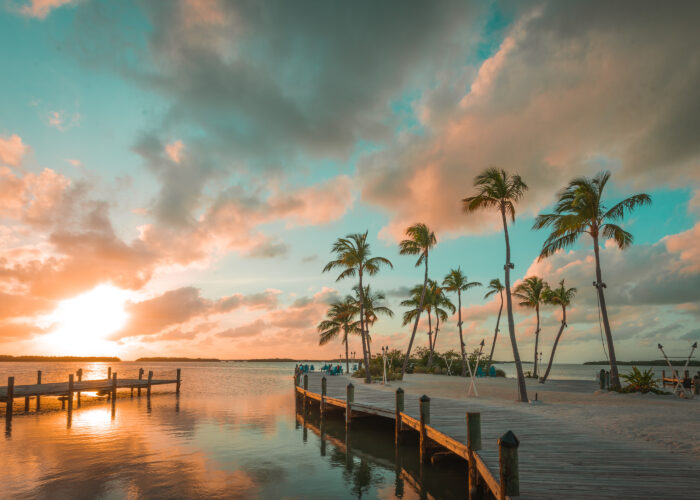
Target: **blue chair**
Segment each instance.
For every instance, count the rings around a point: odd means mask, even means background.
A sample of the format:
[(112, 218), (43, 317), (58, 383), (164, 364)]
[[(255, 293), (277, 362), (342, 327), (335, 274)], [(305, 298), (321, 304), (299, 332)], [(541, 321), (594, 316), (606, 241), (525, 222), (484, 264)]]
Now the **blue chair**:
[(489, 374), (487, 374), (491, 377), (496, 377), (496, 370), (494, 366), (491, 366), (489, 370)]
[(483, 370), (481, 366), (479, 366), (477, 367), (476, 376), (479, 377), (484, 377), (485, 375)]

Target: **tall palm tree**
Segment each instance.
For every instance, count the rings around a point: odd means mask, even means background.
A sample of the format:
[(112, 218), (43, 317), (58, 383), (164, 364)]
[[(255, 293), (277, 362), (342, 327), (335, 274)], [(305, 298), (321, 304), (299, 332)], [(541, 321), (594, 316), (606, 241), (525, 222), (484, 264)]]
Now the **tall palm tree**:
[(548, 377), (551, 369), (556, 349), (559, 341), (564, 329), (567, 325), (566, 320), (566, 309), (571, 303), (578, 289), (572, 287), (568, 289), (565, 286), (565, 280), (562, 280), (558, 289), (552, 289), (548, 287), (544, 290), (544, 303), (552, 305), (559, 305), (562, 309), (562, 316), (561, 325), (553, 345), (548, 365), (546, 370), (544, 376), (540, 378), (540, 383), (544, 383)]
[(499, 292), (500, 298), (500, 304), (499, 311), (496, 324), (492, 346), (486, 370), (486, 373), (488, 373), (491, 365), (495, 348), (497, 337), (499, 331), (499, 327), (504, 300), (503, 299), (503, 293), (504, 287), (498, 278), (491, 280), (488, 286), (488, 292), (484, 296), (485, 299)]
[(540, 329), (540, 306), (543, 301), (543, 291), (548, 285), (540, 278), (536, 276), (532, 276), (525, 279), (514, 289), (513, 294), (521, 300), (519, 305), (535, 309), (537, 322), (535, 332), (535, 349), (534, 356), (533, 377), (537, 378), (538, 368), (538, 345)]
[(552, 213), (538, 215), (532, 229), (551, 228), (551, 232), (545, 241), (539, 257), (540, 260), (553, 254), (558, 250), (570, 247), (578, 240), (579, 236), (585, 233), (591, 236), (594, 250), (597, 294), (607, 342), (612, 389), (620, 389), (620, 384), (613, 341), (604, 294), (606, 285), (603, 281), (600, 263), (600, 251), (599, 238), (612, 239), (622, 251), (633, 243), (633, 236), (615, 223), (623, 220), (624, 216), (638, 207), (651, 204), (651, 197), (643, 193), (631, 196), (621, 201), (608, 210), (602, 199), (604, 189), (612, 174), (608, 171), (602, 171), (592, 178), (580, 177), (573, 180), (557, 194), (559, 198)]
[(449, 273), (445, 276), (442, 283), (446, 291), (452, 292), (456, 292), (458, 296), (458, 305), (457, 309), (458, 313), (458, 322), (460, 343), (462, 362), (462, 376), (466, 376), (466, 361), (465, 345), (463, 341), (463, 336), (461, 310), (461, 293), (477, 286), (482, 286), (481, 282), (469, 282), (466, 275), (463, 274), (460, 267), (456, 269), (451, 269)]
[(428, 280), (428, 259), (430, 249), (436, 245), (437, 241), (435, 234), (423, 223), (417, 223), (406, 229), (407, 239), (402, 240), (399, 245), (401, 255), (419, 255), (416, 265), (416, 268), (425, 263), (425, 270), (423, 288), (415, 317), (413, 329), (402, 368), (401, 379), (404, 375), (410, 358), (410, 354), (424, 302), (426, 289)]
[(358, 324), (352, 320), (357, 313), (356, 305), (353, 298), (349, 296), (343, 301), (336, 301), (331, 304), (326, 314), (326, 319), (320, 322), (317, 327), (320, 336), (319, 341), (319, 345), (324, 345), (337, 337), (342, 333), (342, 343), (345, 344), (346, 356), (346, 372), (349, 373), (349, 358), (348, 335), (352, 333), (359, 333)]
[(510, 337), (516, 369), (519, 397), (520, 402), (528, 402), (525, 380), (516, 340), (515, 333), (510, 285), (510, 270), (514, 267), (510, 259), (510, 243), (508, 233), (507, 215), (515, 222), (515, 205), (523, 196), (528, 187), (518, 174), (508, 174), (503, 170), (492, 167), (487, 169), (475, 178), (474, 184), (478, 191), (475, 196), (467, 197), (462, 200), (464, 213), (472, 213), (484, 209), (496, 209), (500, 213), (503, 225), (506, 251), (505, 272), (505, 280), (506, 302)]
[[(415, 320), (419, 313), (426, 312), (428, 316), (428, 328), (429, 346), (432, 346), (432, 314), (433, 302), (430, 296), (431, 290), (429, 285), (431, 280), (429, 280), (427, 288), (420, 284), (413, 287), (410, 292), (410, 298), (400, 302), (400, 305), (410, 308), (404, 312), (402, 326), (404, 326)], [(424, 301), (421, 306), (421, 296)]]
[(359, 316), (360, 320), (360, 329), (362, 341), (364, 361), (366, 369), (366, 383), (371, 383), (365, 324), (364, 317), (363, 277), (365, 273), (371, 276), (377, 274), (382, 266), (386, 265), (393, 269), (392, 263), (384, 257), (370, 257), (371, 253), (366, 233), (357, 233), (348, 235), (344, 238), (339, 238), (333, 243), (331, 252), (335, 253), (336, 259), (328, 262), (322, 272), (327, 272), (338, 268), (343, 269), (336, 281), (357, 275), (359, 280), (360, 306)]
[(448, 317), (447, 309), (453, 314), (455, 313), (455, 307), (446, 295), (443, 287), (439, 286), (437, 282), (433, 280), (429, 280), (429, 292), (426, 297), (430, 299), (431, 305), (436, 317), (436, 328), (430, 344), (430, 353), (427, 367), (428, 371), (432, 366), (433, 359), (441, 320), (446, 321)]
[[(366, 330), (367, 345), (368, 349), (368, 354), (371, 360), (371, 351), (370, 346), (371, 342), (371, 338), (369, 334), (369, 327), (373, 325), (377, 320), (379, 315), (384, 315), (389, 317), (393, 317), (394, 313), (389, 307), (382, 304), (386, 299), (385, 295), (382, 291), (376, 292), (371, 291), (370, 285), (365, 285), (362, 296), (364, 301), (363, 307), (364, 313), (364, 322)], [(355, 295), (354, 302), (359, 305), (360, 298), (359, 287), (355, 286), (353, 289)]]

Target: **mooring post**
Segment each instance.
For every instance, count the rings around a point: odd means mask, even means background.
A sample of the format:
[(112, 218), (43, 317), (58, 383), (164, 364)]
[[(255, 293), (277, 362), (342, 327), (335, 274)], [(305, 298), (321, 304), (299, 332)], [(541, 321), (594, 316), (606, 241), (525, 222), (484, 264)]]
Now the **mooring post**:
[(308, 390), (308, 374), (304, 374), (303, 383), (304, 392), (303, 395), (303, 410), (304, 416), (306, 413), (308, 404), (306, 391)]
[(179, 394), (180, 392), (181, 380), (181, 370), (179, 367), (177, 370), (177, 377), (176, 390), (176, 394)]
[[(142, 381), (144, 372), (143, 368), (139, 368), (139, 375), (138, 377), (140, 381), (141, 379)], [(138, 397), (142, 396), (141, 395), (141, 388), (139, 385), (137, 392)]]
[(153, 372), (151, 371), (148, 372), (147, 389), (147, 398), (150, 402), (151, 392), (151, 384), (153, 376)]
[(500, 500), (504, 500), (508, 496), (519, 496), (519, 490), (518, 450), (519, 445), (519, 441), (512, 431), (508, 431), (498, 439), (499, 452)]
[(327, 381), (325, 376), (323, 376), (321, 382), (321, 393), (320, 410), (322, 417), (325, 413), (325, 399), (327, 391)]
[[(41, 385), (42, 374), (41, 370), (37, 371), (37, 384), (40, 385)], [(36, 397), (36, 410), (39, 411), (40, 409), (40, 397), (38, 394)]]
[(352, 383), (348, 383), (346, 390), (346, 430), (350, 425), (352, 417), (352, 411), (351, 406), (354, 401), (354, 387)]
[(474, 500), (482, 498), (481, 492), (478, 487), (478, 473), (475, 461), (475, 452), (481, 449), (482, 445), (481, 440), (481, 436), (480, 413), (476, 412), (466, 412), (467, 430), (468, 469), (468, 496), (469, 500)]
[(112, 367), (108, 367), (108, 371), (107, 378), (108, 382), (111, 378)]
[(428, 439), (426, 433), (426, 426), (430, 424), (430, 399), (427, 395), (423, 395), (419, 400), (420, 416), (420, 442), (419, 446), (420, 450), (420, 463), (426, 463), (428, 459), (427, 452)]
[(13, 409), (14, 385), (14, 377), (8, 377), (7, 393), (6, 404), (6, 420), (10, 421), (12, 419)]
[(404, 392), (402, 388), (397, 388), (395, 396), (395, 445), (398, 446), (401, 440), (400, 436), (401, 436), (402, 425), (401, 420), (401, 414), (404, 410)]
[(606, 389), (610, 390), (610, 372), (608, 371), (606, 371), (605, 378), (606, 385)]
[[(82, 382), (82, 376), (83, 372), (82, 368), (81, 368), (77, 370), (77, 378), (78, 382)], [(77, 396), (76, 394), (77, 400), (77, 405), (79, 409), (81, 406), (81, 392), (77, 390)]]
[(665, 381), (665, 370), (662, 370), (662, 379), (661, 377), (662, 383), (662, 387), (665, 386), (666, 382)]
[(29, 411), (29, 404), (30, 396), (25, 396), (25, 402), (24, 411), (27, 412)]
[(112, 396), (115, 400), (116, 399), (117, 391), (117, 374), (115, 371), (112, 375)]
[(599, 373), (599, 380), (600, 388), (601, 390), (605, 389), (605, 370), (603, 369), (601, 369)]
[(73, 405), (74, 380), (74, 376), (73, 374), (69, 374), (68, 383), (68, 397), (67, 401), (68, 405), (68, 410), (69, 414), (72, 413)]

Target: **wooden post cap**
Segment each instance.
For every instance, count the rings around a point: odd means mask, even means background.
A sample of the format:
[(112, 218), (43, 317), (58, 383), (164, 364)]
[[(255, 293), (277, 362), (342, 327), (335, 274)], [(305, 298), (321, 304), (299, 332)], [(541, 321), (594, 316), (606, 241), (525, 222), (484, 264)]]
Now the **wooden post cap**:
[(507, 448), (519, 448), (519, 441), (512, 431), (508, 430), (504, 435), (499, 438), (498, 442), (499, 446)]
[(401, 388), (398, 388), (396, 391), (396, 393), (403, 394), (404, 392), (405, 391)]
[(422, 395), (420, 399), (420, 402), (429, 402), (430, 400), (430, 398), (426, 395)]

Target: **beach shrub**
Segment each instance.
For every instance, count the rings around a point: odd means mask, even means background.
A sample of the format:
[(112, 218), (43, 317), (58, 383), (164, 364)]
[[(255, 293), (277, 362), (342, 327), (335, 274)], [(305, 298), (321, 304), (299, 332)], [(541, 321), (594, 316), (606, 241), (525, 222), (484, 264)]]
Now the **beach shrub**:
[(506, 375), (505, 371), (500, 369), (496, 369), (496, 377), (500, 377), (505, 378), (506, 376)]
[(623, 388), (621, 392), (637, 392), (646, 393), (650, 392), (659, 393), (663, 392), (657, 390), (657, 382), (652, 368), (648, 369), (642, 372), (636, 366), (632, 368), (632, 372), (625, 374), (621, 374), (621, 377), (629, 384)]

